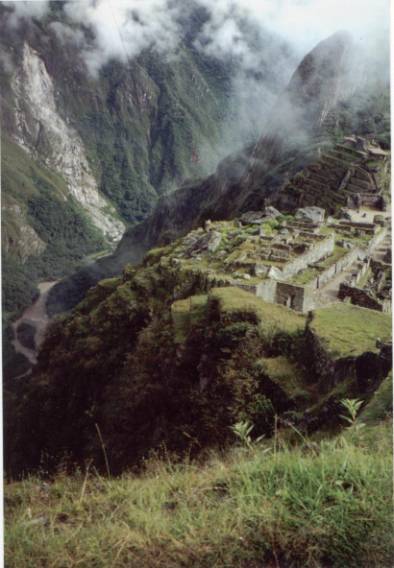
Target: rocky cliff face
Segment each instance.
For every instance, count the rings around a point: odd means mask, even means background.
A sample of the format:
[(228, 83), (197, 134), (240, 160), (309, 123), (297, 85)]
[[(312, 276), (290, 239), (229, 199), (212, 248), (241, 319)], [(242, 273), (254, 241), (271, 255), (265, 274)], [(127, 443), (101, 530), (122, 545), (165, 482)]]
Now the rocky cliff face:
[(23, 43), (22, 59), (11, 80), (11, 85), (15, 98), (15, 141), (31, 155), (64, 177), (69, 192), (85, 210), (93, 223), (110, 242), (119, 240), (125, 228), (123, 223), (118, 219), (114, 207), (99, 193), (97, 182), (93, 175), (87, 159), (84, 145), (79, 135), (60, 115), (55, 102), (54, 85), (44, 63), (36, 51), (27, 42)]
[(198, 148), (202, 145), (214, 147), (219, 138), (222, 119), (226, 112), (230, 82), (228, 69), (197, 52), (192, 46), (193, 35), (186, 33), (175, 58), (169, 61), (148, 49), (135, 59), (122, 63), (112, 60), (102, 67), (97, 76), (90, 75), (79, 47), (58, 31), (65, 14), (55, 5), (45, 21), (26, 20), (17, 27), (8, 24), (6, 7), (0, 5), (0, 20), (3, 32), (0, 41), (0, 64), (2, 147), (2, 203), (3, 255), (10, 272), (6, 274), (5, 301), (7, 316), (26, 306), (34, 295), (34, 285), (40, 280), (65, 276), (94, 251), (112, 248), (122, 235), (126, 226), (144, 220), (162, 193), (170, 191), (185, 179), (206, 174), (207, 163), (200, 159)]

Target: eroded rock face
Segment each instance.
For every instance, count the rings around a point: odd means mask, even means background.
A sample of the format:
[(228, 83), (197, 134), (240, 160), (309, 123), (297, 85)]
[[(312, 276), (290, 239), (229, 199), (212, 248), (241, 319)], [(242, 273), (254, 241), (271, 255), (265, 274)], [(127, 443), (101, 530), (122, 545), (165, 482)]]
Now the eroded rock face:
[(15, 94), (16, 108), (15, 114), (16, 130), (15, 136), (17, 143), (34, 156), (44, 157), (44, 161), (47, 166), (53, 168), (65, 178), (70, 193), (84, 208), (95, 226), (99, 228), (109, 241), (116, 241), (120, 239), (124, 231), (124, 225), (117, 217), (114, 209), (100, 194), (90, 168), (83, 143), (76, 131), (59, 115), (56, 105), (54, 87), (44, 63), (33, 49), (25, 42), (23, 50), (23, 56), (21, 65), (13, 76), (12, 85)]

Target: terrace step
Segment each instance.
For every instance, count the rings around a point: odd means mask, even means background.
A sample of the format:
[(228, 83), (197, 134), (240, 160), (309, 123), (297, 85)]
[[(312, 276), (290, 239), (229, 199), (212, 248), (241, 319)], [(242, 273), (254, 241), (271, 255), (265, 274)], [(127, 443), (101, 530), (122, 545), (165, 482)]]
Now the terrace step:
[(360, 159), (364, 159), (367, 157), (367, 153), (342, 144), (336, 144), (335, 148), (345, 152), (350, 153), (354, 155)]
[(304, 195), (311, 195), (317, 197), (315, 198), (319, 198), (329, 192), (326, 192), (328, 191), (322, 190), (322, 188), (318, 188), (311, 186), (304, 188)]
[(311, 174), (305, 179), (311, 179), (319, 181), (322, 183), (327, 183), (327, 178), (329, 177), (325, 174), (324, 169), (322, 172), (320, 169), (321, 173), (317, 173), (316, 171), (312, 171)]
[(327, 165), (327, 167), (331, 169), (331, 172), (333, 167), (336, 175), (340, 176), (340, 175), (344, 176), (348, 169), (348, 165), (344, 162), (338, 163), (338, 160), (325, 155), (321, 159), (322, 163)]
[(339, 194), (334, 192), (330, 192), (329, 196), (330, 196), (331, 201), (333, 201), (333, 202), (341, 205), (345, 205), (347, 200), (346, 199), (342, 194)]
[(356, 167), (358, 168), (355, 168), (354, 173), (355, 177), (356, 177), (368, 182), (368, 181), (372, 181), (372, 179), (371, 174), (364, 169), (360, 167)]
[(343, 161), (349, 165), (349, 166), (357, 161), (357, 157), (345, 153), (335, 149), (328, 151), (327, 154), (328, 156), (341, 160), (339, 161)]
[(334, 157), (328, 153), (326, 153), (322, 155), (322, 159), (323, 163), (329, 163), (329, 164), (337, 166), (336, 170), (337, 169), (343, 169), (347, 170), (349, 167), (349, 163), (336, 157)]
[(361, 188), (369, 189), (373, 190), (375, 187), (372, 181), (372, 179), (370, 182), (363, 180), (360, 179), (354, 176), (352, 176), (349, 181), (352, 184), (356, 186), (363, 187)]
[(344, 187), (344, 191), (347, 191), (348, 193), (364, 195), (367, 194), (374, 194), (377, 192), (372, 192), (367, 190), (367, 189), (355, 186), (352, 184), (347, 184), (345, 188)]
[(308, 178), (305, 180), (304, 187), (310, 186), (317, 187), (319, 187), (325, 190), (330, 188), (330, 186), (326, 181), (325, 183), (314, 178)]
[(323, 168), (318, 172), (313, 172), (311, 177), (315, 177), (322, 178), (327, 181), (334, 181), (338, 180), (341, 176), (337, 171), (333, 170), (332, 166), (330, 165), (325, 164), (324, 168)]

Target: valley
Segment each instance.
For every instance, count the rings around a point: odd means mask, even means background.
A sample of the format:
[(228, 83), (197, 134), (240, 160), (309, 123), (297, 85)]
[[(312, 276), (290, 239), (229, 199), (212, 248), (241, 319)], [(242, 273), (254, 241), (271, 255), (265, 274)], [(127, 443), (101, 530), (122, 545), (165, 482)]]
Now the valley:
[(0, 2), (1, 150), (5, 555), (8, 568), (55, 567), (184, 568), (389, 568), (394, 548), (392, 533), (392, 254), (390, 86), (380, 9), (353, 5), (352, 18), (341, 5), (339, 26), (324, 3), (315, 13), (310, 2), (288, 2), (282, 12), (274, 3), (210, 2), (202, 0), (111, 3), (107, 0), (66, 2)]

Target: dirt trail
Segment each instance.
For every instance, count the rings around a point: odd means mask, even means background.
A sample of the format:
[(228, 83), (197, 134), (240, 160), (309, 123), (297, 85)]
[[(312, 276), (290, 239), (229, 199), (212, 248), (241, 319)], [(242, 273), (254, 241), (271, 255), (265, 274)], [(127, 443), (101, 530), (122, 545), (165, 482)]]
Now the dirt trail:
[[(51, 282), (43, 282), (38, 285), (40, 295), (36, 301), (29, 307), (25, 310), (20, 318), (12, 324), (12, 327), (14, 334), (13, 344), (16, 352), (24, 355), (33, 366), (37, 361), (37, 351), (44, 339), (46, 328), (49, 322), (49, 318), (46, 311), (46, 299), (51, 288), (58, 282), (54, 281)], [(21, 324), (28, 324), (35, 328), (34, 337), (35, 345), (35, 349), (24, 346), (21, 342), (18, 336), (18, 329)]]

